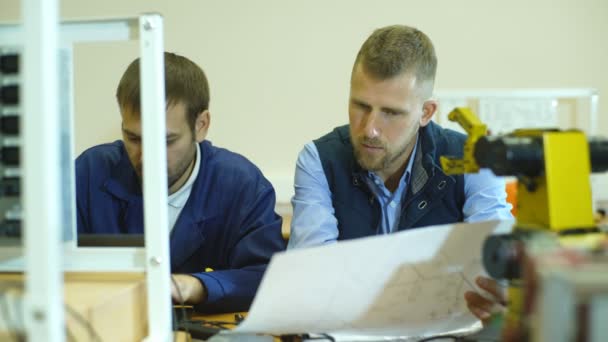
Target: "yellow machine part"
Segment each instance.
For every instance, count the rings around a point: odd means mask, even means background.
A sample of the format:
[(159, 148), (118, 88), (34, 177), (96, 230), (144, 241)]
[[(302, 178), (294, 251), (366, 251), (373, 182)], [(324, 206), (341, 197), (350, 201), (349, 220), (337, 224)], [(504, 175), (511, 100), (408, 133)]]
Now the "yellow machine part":
[(509, 327), (515, 327), (521, 325), (521, 320), (524, 315), (523, 311), (524, 309), (524, 302), (522, 285), (520, 280), (512, 282), (508, 288), (507, 292), (508, 304), (508, 309), (505, 314), (504, 320), (504, 324)]
[(458, 107), (448, 114), (448, 119), (459, 123), (467, 133), (467, 139), (465, 142), (462, 159), (453, 158), (453, 157), (440, 156), (440, 161), (442, 168), (446, 174), (450, 175), (453, 174), (474, 173), (479, 171), (479, 167), (474, 157), (474, 150), (477, 140), (481, 137), (486, 135), (487, 130), (487, 126), (481, 122), (477, 116), (468, 108), (462, 107)]
[(576, 131), (567, 132), (546, 132), (542, 134), (544, 150), (544, 175), (534, 178), (537, 185), (535, 191), (528, 191), (524, 183), (520, 182), (518, 189), (518, 204), (525, 204), (518, 207), (517, 227), (528, 228), (548, 229), (555, 232), (572, 229), (590, 228), (594, 227), (590, 178), (590, 164), (588, 143), (584, 133)]

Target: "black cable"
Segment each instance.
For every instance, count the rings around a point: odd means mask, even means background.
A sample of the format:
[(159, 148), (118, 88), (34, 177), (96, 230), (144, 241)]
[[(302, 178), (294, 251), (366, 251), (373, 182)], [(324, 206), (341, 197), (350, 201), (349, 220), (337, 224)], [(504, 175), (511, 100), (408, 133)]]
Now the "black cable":
[(298, 342), (302, 341), (303, 337), (305, 337), (309, 335), (307, 334), (302, 335), (292, 334), (288, 334), (290, 335), (285, 335), (273, 336), (275, 340), (276, 338), (280, 339), (280, 341), (285, 342)]
[(461, 341), (462, 338), (460, 336), (452, 335), (437, 335), (439, 336), (434, 336), (418, 340), (418, 342), (424, 342), (442, 339), (447, 339), (451, 338), (454, 341)]
[[(185, 301), (182, 295), (181, 290), (176, 281), (173, 274), (171, 274), (171, 278), (172, 282), (176, 289), (178, 295), (178, 299), (180, 303), (182, 311), (182, 320), (185, 321), (186, 319)], [(189, 329), (187, 325), (184, 326), (186, 334), (190, 335), (190, 333)], [(175, 319), (177, 324), (175, 329), (179, 329), (179, 323), (175, 317)], [(177, 337), (175, 333), (175, 340)]]
[(229, 326), (235, 326), (239, 324), (237, 322), (221, 321), (207, 320), (201, 319), (198, 319), (194, 320), (190, 320), (185, 322), (196, 324), (205, 325), (222, 329), (229, 329), (232, 327), (226, 327)]
[[(173, 307), (172, 314), (172, 318), (173, 330), (175, 330), (175, 332), (178, 328), (178, 324), (177, 311), (175, 307)], [(174, 336), (174, 342), (177, 342), (177, 337), (175, 333)]]
[(328, 334), (324, 333), (322, 333), (321, 336), (322, 336), (331, 341), (331, 342), (335, 342), (336, 341), (334, 337)]
[(301, 337), (303, 337), (303, 340), (329, 340), (330, 342), (334, 342), (336, 341), (334, 337), (326, 333), (319, 333), (315, 335), (320, 335), (318, 336), (313, 337), (309, 334), (305, 334)]
[(245, 318), (242, 314), (238, 313), (234, 315), (234, 319), (236, 324), (237, 325), (244, 321), (245, 319)]
[(101, 342), (102, 340), (100, 336), (95, 330), (89, 321), (83, 317), (80, 313), (75, 310), (66, 303), (65, 306), (67, 312), (77, 321), (86, 328), (89, 334), (89, 337), (93, 339), (93, 341), (97, 341)]
[[(173, 329), (176, 330), (178, 329), (178, 324), (176, 310), (177, 309), (173, 308), (172, 315), (172, 317)], [(174, 341), (175, 342), (177, 341), (177, 336), (175, 336), (177, 334), (174, 334)]]

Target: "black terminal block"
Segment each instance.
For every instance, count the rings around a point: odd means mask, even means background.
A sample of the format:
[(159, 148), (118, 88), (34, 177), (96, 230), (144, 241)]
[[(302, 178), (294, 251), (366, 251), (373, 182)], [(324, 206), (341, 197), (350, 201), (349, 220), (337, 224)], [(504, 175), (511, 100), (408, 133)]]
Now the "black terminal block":
[(20, 131), (19, 116), (13, 115), (9, 116), (4, 116), (0, 117), (0, 133), (5, 134), (14, 135), (18, 135)]
[(21, 183), (19, 178), (5, 178), (0, 181), (0, 196), (19, 196), (21, 192)]
[(15, 166), (19, 166), (20, 164), (20, 151), (19, 147), (15, 146), (5, 146), (0, 149), (0, 160), (4, 165)]
[(11, 84), (9, 85), (5, 85), (1, 87), (0, 88), (0, 103), (4, 104), (5, 105), (15, 105), (19, 104), (19, 86), (15, 84)]
[(21, 235), (21, 221), (19, 220), (9, 220), (8, 219), (0, 223), (0, 236), (13, 237), (20, 237)]
[(17, 74), (19, 71), (19, 55), (17, 54), (6, 54), (0, 56), (0, 73), (7, 74)]

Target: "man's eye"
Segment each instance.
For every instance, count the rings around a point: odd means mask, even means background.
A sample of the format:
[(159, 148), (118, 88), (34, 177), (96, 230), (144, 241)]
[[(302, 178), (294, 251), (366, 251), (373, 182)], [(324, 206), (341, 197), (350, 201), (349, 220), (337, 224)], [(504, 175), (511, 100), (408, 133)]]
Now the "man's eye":
[(366, 111), (370, 111), (370, 106), (364, 104), (358, 103), (357, 106), (358, 107), (363, 110)]
[(126, 139), (128, 143), (132, 144), (133, 145), (137, 145), (141, 144), (141, 138), (137, 137), (127, 137)]

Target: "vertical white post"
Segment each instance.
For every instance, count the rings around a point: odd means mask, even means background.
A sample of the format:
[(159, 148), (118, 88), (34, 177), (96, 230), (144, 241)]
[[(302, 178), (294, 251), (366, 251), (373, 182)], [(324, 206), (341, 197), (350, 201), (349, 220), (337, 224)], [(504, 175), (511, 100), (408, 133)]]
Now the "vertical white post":
[(598, 128), (599, 123), (598, 116), (598, 110), (599, 96), (597, 91), (592, 89), (592, 93), (590, 95), (590, 106), (589, 111), (590, 109), (590, 124), (589, 135), (593, 136), (597, 135), (599, 131)]
[(63, 293), (63, 278), (61, 258), (61, 228), (60, 215), (61, 211), (60, 188), (58, 88), (58, 0), (22, 0), (22, 12), (24, 29), (23, 76), (21, 88), (23, 138), (22, 143), (23, 206), (25, 258), (25, 306), (24, 315), (28, 341), (65, 341), (65, 335)]
[(140, 16), (140, 52), (141, 115), (143, 135), (143, 174), (144, 218), (146, 254), (149, 341), (168, 341), (172, 340), (171, 312), (172, 306), (171, 302), (168, 215), (167, 201), (168, 195), (166, 149), (166, 130), (165, 126), (166, 116), (164, 72), (163, 21), (161, 16), (156, 14)]

